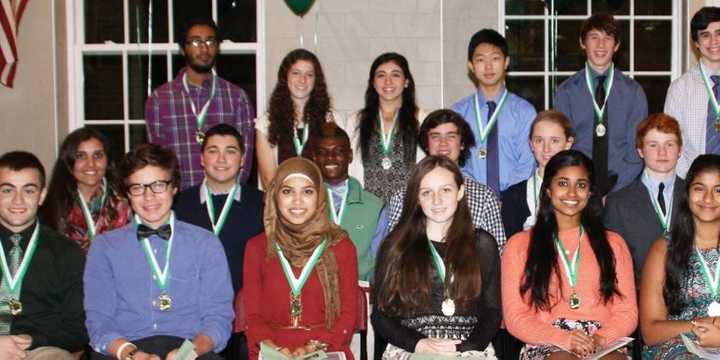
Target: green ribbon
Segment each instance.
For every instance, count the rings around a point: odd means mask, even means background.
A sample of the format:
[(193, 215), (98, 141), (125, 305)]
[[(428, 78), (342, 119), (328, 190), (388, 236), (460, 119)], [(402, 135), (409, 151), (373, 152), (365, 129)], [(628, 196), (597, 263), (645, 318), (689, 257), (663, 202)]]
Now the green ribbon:
[(208, 110), (216, 91), (216, 80), (217, 76), (214, 69), (212, 71), (212, 83), (209, 97), (207, 101), (203, 106), (198, 114), (194, 101), (190, 97), (189, 87), (187, 79), (187, 71), (183, 77), (183, 83), (184, 89), (189, 99), (191, 109), (193, 113), (196, 118), (197, 126), (197, 131), (202, 131), (207, 115)]
[(482, 123), (482, 118), (480, 110), (479, 97), (477, 90), (474, 95), (474, 106), (476, 118), (477, 125), (479, 132), (479, 139), (481, 143), (486, 143), (489, 135), (492, 130), (496, 124), (502, 109), (506, 101), (508, 95), (508, 91), (509, 90), (505, 89), (498, 103), (497, 107), (492, 115), (488, 121), (486, 126), (484, 127)]
[(714, 275), (715, 276), (711, 275), (709, 267), (704, 257), (700, 251), (696, 246), (695, 249), (696, 253), (700, 261), (702, 266), (701, 267), (704, 277), (706, 283), (711, 293), (713, 298), (717, 297), (718, 293), (718, 289), (720, 286), (720, 261), (717, 262), (715, 266)]
[[(80, 205), (83, 215), (85, 221), (87, 226), (88, 236), (90, 240), (94, 240), (97, 234), (97, 226), (95, 221), (93, 220), (91, 212), (84, 199), (82, 194), (78, 188), (78, 194), (79, 198), (78, 201)], [(107, 194), (107, 183), (105, 178), (103, 178), (103, 193), (101, 199), (100, 198), (101, 209), (105, 202)]]
[(5, 255), (5, 249), (0, 241), (0, 266), (2, 267), (3, 279), (4, 284), (6, 285), (9, 291), (16, 299), (20, 299), (20, 288), (36, 249), (39, 237), (40, 227), (39, 221), (36, 220), (36, 225), (22, 260), (15, 276), (12, 277), (7, 259)]
[(444, 285), (445, 282), (446, 274), (446, 268), (442, 258), (441, 258), (439, 254), (433, 245), (431, 240), (428, 240), (428, 244), (430, 251), (432, 255), (433, 262), (438, 272), (440, 279)]
[(339, 208), (335, 205), (332, 190), (326, 188), (327, 196), (328, 200), (331, 206), (330, 211), (331, 218), (335, 224), (340, 225), (343, 219), (345, 212), (349, 190), (348, 180), (346, 178), (344, 186), (346, 190), (343, 195)]
[(713, 90), (712, 91), (711, 81), (708, 76), (704, 69), (704, 66), (700, 60), (699, 69), (707, 92), (710, 100), (710, 104), (712, 105), (716, 118), (720, 119), (720, 105), (715, 97)]
[(573, 257), (572, 264), (569, 260), (566, 253), (566, 250), (562, 243), (558, 238), (557, 233), (553, 233), (553, 235), (558, 251), (561, 255), (561, 259), (566, 272), (567, 277), (571, 288), (576, 288), (577, 272), (579, 263), (580, 255), (580, 243), (584, 233), (584, 229), (581, 224), (579, 232), (578, 245)]
[(593, 78), (591, 73), (591, 69), (588, 63), (586, 61), (585, 68), (586, 82), (588, 89), (591, 94), (594, 110), (596, 116), (596, 120), (599, 124), (603, 122), (603, 116), (605, 112), (608, 101), (607, 100), (610, 94), (614, 81), (614, 63), (611, 63), (608, 70), (608, 74), (605, 80), (605, 100), (601, 109), (595, 100), (595, 88), (593, 85)]
[(277, 253), (286, 278), (291, 289), (293, 296), (299, 297), (306, 282), (324, 250), (327, 244), (327, 239), (324, 239), (316, 248), (307, 262), (303, 267), (299, 278), (296, 278), (293, 272), (291, 264), (284, 255), (278, 244), (275, 244)]
[[(153, 252), (148, 238), (143, 238), (141, 242), (146, 258), (154, 275), (154, 279), (159, 289), (164, 293), (168, 287), (168, 281), (170, 273), (170, 261), (171, 253), (175, 231), (174, 224), (175, 226), (175, 218), (174, 213), (171, 213), (169, 221), (171, 228), (171, 235), (167, 242), (165, 249), (165, 263), (163, 269), (161, 270), (158, 262)], [(135, 222), (139, 225), (141, 223), (141, 219), (135, 214)]]
[(216, 222), (215, 210), (212, 198), (212, 194), (207, 183), (203, 184), (206, 196), (206, 206), (209, 217), (209, 219), (213, 229), (213, 233), (218, 237), (223, 228), (237, 192), (241, 188), (235, 183), (228, 194), (220, 214)]
[(394, 115), (392, 125), (390, 130), (388, 134), (385, 133), (384, 126), (384, 120), (381, 109), (378, 112), (378, 116), (380, 132), (381, 136), (379, 140), (380, 144), (382, 150), (384, 155), (388, 156), (392, 150), (395, 129), (399, 112), (399, 108)]
[[(651, 199), (651, 203), (658, 219), (663, 229), (663, 233), (668, 231), (671, 219), (672, 207), (673, 198), (671, 195), (669, 204), (667, 204), (666, 209), (665, 215), (663, 215), (661, 210), (657, 201), (656, 194), (653, 194), (651, 190), (646, 187)], [(649, 178), (646, 172), (644, 176), (649, 179)]]
[(303, 130), (302, 139), (298, 139), (297, 132), (294, 128), (292, 131), (293, 138), (292, 136), (293, 143), (297, 156), (301, 156), (304, 148), (307, 143), (309, 136), (309, 124), (305, 124)]

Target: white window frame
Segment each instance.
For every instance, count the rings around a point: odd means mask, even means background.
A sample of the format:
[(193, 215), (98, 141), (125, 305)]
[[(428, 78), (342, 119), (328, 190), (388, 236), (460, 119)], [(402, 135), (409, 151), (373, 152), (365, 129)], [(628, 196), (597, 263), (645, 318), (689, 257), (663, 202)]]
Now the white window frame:
[[(68, 126), (70, 131), (86, 125), (123, 125), (125, 151), (130, 150), (130, 125), (145, 124), (144, 119), (129, 119), (128, 68), (128, 55), (165, 55), (167, 59), (167, 78), (169, 82), (176, 76), (172, 72), (172, 56), (180, 53), (174, 38), (174, 27), (172, 14), (173, 0), (154, 0), (158, 1), (167, 1), (168, 11), (168, 43), (160, 44), (156, 43), (124, 44), (109, 43), (101, 44), (85, 44), (84, 17), (84, 0), (72, 0), (65, 2), (67, 40), (67, 84)], [(122, 56), (123, 118), (107, 120), (85, 119), (83, 59), (84, 55), (113, 55)], [(255, 55), (256, 97), (256, 104), (253, 104), (257, 114), (263, 113), (266, 101), (265, 88), (265, 33), (264, 29), (265, 11), (265, 0), (256, 0), (256, 24), (257, 42), (233, 42), (226, 39), (221, 45), (222, 53), (228, 55)], [(123, 16), (124, 39), (129, 39), (129, 16)], [(212, 0), (212, 17), (217, 23), (217, 0)], [(129, 0), (123, 0), (124, 15), (129, 13)]]
[[(681, 19), (682, 15), (682, 5), (680, 1), (672, 0), (672, 15), (614, 15), (615, 20), (629, 21), (629, 67), (624, 73), (632, 78), (636, 76), (670, 76), (671, 81), (682, 74), (681, 62), (682, 56), (681, 46), (683, 42), (682, 38), (684, 33)], [(671, 71), (635, 71), (634, 59), (635, 55), (635, 43), (634, 24), (636, 20), (671, 20)], [(532, 76), (543, 77), (544, 85), (544, 109), (551, 109), (550, 99), (551, 95), (550, 82), (550, 77), (553, 73), (557, 76), (570, 76), (577, 71), (558, 71), (554, 72), (550, 70), (550, 48), (548, 39), (549, 21), (552, 17), (546, 7), (543, 15), (505, 15), (505, 0), (499, 0), (498, 13), (498, 30), (505, 37), (505, 25), (507, 20), (543, 20), (544, 28), (544, 62), (543, 71), (508, 71), (508, 76), (513, 77)], [(584, 20), (591, 15), (592, 0), (587, 0), (587, 15), (558, 15), (557, 20)], [(635, 0), (630, 0), (629, 14), (634, 14)]]

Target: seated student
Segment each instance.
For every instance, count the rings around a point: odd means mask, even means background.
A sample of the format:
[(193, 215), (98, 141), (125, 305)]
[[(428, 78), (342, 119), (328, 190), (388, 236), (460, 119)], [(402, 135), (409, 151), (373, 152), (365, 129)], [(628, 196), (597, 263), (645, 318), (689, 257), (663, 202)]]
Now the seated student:
[(55, 229), (79, 244), (86, 254), (96, 235), (126, 225), (130, 220), (130, 207), (120, 190), (109, 141), (99, 132), (93, 129), (84, 127), (71, 132), (65, 139), (60, 147), (58, 159), (55, 164), (48, 188), (48, 196), (39, 213), (43, 223)]
[(2, 272), (2, 284), (0, 294), (0, 359), (53, 360), (71, 360), (76, 358), (71, 352), (81, 352), (87, 341), (82, 304), (82, 276), (84, 264), (84, 256), (78, 245), (38, 222), (37, 212), (47, 193), (44, 168), (35, 155), (21, 151), (13, 151), (0, 156), (0, 260)]
[(209, 231), (176, 219), (171, 209), (180, 181), (177, 159), (171, 151), (155, 144), (143, 144), (126, 155), (121, 167), (121, 174), (129, 201), (135, 214), (133, 222), (124, 227), (98, 236), (89, 250), (84, 278), (86, 322), (93, 350), (92, 359), (146, 359), (153, 356), (172, 359), (185, 339), (191, 340), (195, 351), (201, 360), (220, 359), (215, 353), (224, 348), (230, 334), (233, 317), (233, 295), (227, 261), (220, 241)]
[(578, 134), (572, 147), (593, 158), (597, 195), (603, 196), (612, 190), (620, 189), (634, 180), (641, 171), (642, 165), (634, 146), (634, 132), (639, 122), (647, 117), (647, 103), (646, 96), (640, 84), (614, 67), (613, 58), (620, 46), (620, 28), (611, 15), (603, 14), (595, 14), (586, 19), (582, 26), (579, 39), (580, 44), (587, 58), (585, 67), (560, 84), (557, 90), (554, 102), (555, 109), (566, 114)]
[(348, 165), (354, 160), (349, 138), (346, 132), (332, 122), (323, 124), (318, 137), (312, 140), (312, 152), (314, 161), (321, 171), (327, 192), (327, 197), (329, 217), (337, 225), (347, 232), (355, 247), (358, 255), (359, 279), (366, 281), (371, 277), (375, 264), (374, 257), (370, 250), (371, 241), (376, 228), (379, 214), (383, 206), (383, 201), (370, 192), (363, 189), (361, 184), (355, 178), (348, 176)]
[(328, 218), (327, 202), (321, 172), (313, 162), (296, 156), (281, 163), (267, 191), (264, 218), (265, 232), (250, 240), (247, 245), (244, 267), (243, 294), (245, 303), (246, 329), (250, 359), (257, 360), (262, 343), (290, 356), (298, 356), (318, 350), (343, 351), (348, 359), (353, 360), (349, 345), (357, 319), (358, 299), (358, 268), (355, 248), (348, 235)]
[[(429, 114), (421, 126), (419, 136), (419, 145), (428, 156), (445, 156), (461, 167), (465, 165), (471, 153), (470, 149), (475, 145), (475, 138), (469, 125), (459, 114), (454, 111), (446, 109), (439, 109)], [(474, 227), (485, 230), (493, 236), (501, 253), (506, 239), (500, 214), (500, 203), (492, 190), (474, 179), (467, 173), (463, 172), (463, 177), (466, 201)], [(381, 214), (378, 226), (379, 229), (373, 240), (373, 253), (377, 253), (381, 243), (389, 233), (398, 223), (403, 207), (405, 196), (405, 189), (403, 188), (394, 193), (390, 201)]]
[[(586, 356), (609, 343), (632, 333), (637, 324), (637, 310), (631, 256), (623, 239), (615, 233), (605, 231), (601, 219), (601, 199), (595, 192), (592, 161), (582, 153), (574, 150), (564, 150), (552, 157), (546, 166), (541, 188), (538, 214), (535, 226), (527, 231), (514, 235), (509, 241), (502, 258), (502, 282), (503, 318), (510, 333), (527, 344), (521, 352), (521, 359), (572, 359)], [(627, 359), (622, 349), (606, 355), (603, 359)]]
[(468, 45), (468, 69), (477, 88), (472, 94), (462, 99), (451, 107), (469, 123), (477, 141), (475, 145), (470, 147), (470, 156), (463, 169), (475, 179), (488, 186), (498, 194), (510, 186), (528, 178), (534, 166), (532, 153), (527, 141), (531, 123), (536, 114), (534, 107), (527, 101), (508, 90), (505, 81), (510, 60), (506, 39), (496, 31), (491, 29), (482, 29), (473, 35)]
[(636, 149), (646, 164), (642, 174), (629, 185), (618, 191), (609, 194), (606, 201), (605, 214), (605, 224), (608, 229), (616, 232), (626, 240), (633, 257), (636, 282), (639, 284), (640, 274), (648, 251), (654, 241), (670, 231), (671, 225), (675, 220), (673, 214), (677, 213), (678, 201), (684, 191), (685, 185), (684, 181), (678, 177), (675, 172), (682, 146), (682, 139), (677, 121), (669, 115), (659, 113), (651, 115), (639, 124), (636, 133)]
[(374, 306), (371, 318), (376, 331), (391, 343), (383, 354), (383, 359), (408, 359), (412, 353), (424, 353), (451, 356), (462, 354), (484, 359), (495, 359), (494, 352), (490, 342), (498, 329), (501, 317), (499, 259), (497, 245), (491, 235), (483, 230), (473, 228), (465, 197), (464, 179), (457, 165), (446, 157), (430, 156), (422, 160), (410, 174), (406, 190), (408, 197), (398, 225), (381, 248), (374, 280)]
[(557, 153), (563, 150), (567, 150), (572, 146), (575, 136), (574, 129), (565, 115), (556, 111), (549, 110), (540, 112), (533, 121), (529, 138), (530, 145), (537, 164), (537, 167), (530, 178), (512, 186), (501, 193), (502, 212), (502, 219), (506, 235), (510, 237), (516, 233), (530, 228), (535, 224), (537, 213), (539, 195), (546, 164)]
[(715, 347), (720, 346), (720, 322), (716, 321), (720, 313), (720, 307), (718, 303), (717, 268), (720, 257), (718, 234), (720, 230), (720, 155), (699, 155), (690, 167), (674, 219), (671, 233), (666, 237), (660, 238), (652, 244), (644, 263), (640, 292), (640, 328), (646, 346), (643, 350), (643, 359), (671, 359), (690, 358), (680, 335), (692, 332), (701, 346)]

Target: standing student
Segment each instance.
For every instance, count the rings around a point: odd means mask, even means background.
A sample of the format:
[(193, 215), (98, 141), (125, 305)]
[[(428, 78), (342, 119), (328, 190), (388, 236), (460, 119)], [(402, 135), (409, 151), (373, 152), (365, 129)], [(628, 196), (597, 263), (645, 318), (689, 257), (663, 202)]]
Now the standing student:
[[(503, 318), (510, 333), (527, 344), (521, 352), (520, 359), (562, 359), (586, 356), (620, 338), (631, 334), (637, 325), (637, 309), (631, 256), (623, 239), (615, 233), (606, 231), (601, 220), (601, 198), (595, 191), (592, 161), (579, 151), (566, 150), (556, 154), (546, 165), (536, 223), (530, 230), (514, 235), (509, 241), (502, 258), (502, 280)], [(602, 359), (627, 359), (623, 350), (615, 350)]]
[(647, 117), (647, 102), (645, 94), (640, 84), (622, 73), (613, 62), (613, 57), (620, 47), (620, 30), (613, 17), (605, 14), (595, 14), (585, 20), (582, 26), (579, 41), (587, 59), (584, 69), (577, 72), (561, 84), (556, 91), (554, 107), (568, 117), (576, 131), (576, 138), (572, 148), (582, 152), (593, 159), (596, 189), (602, 197), (612, 190), (620, 189), (634, 180), (642, 169), (642, 163), (634, 147), (634, 134), (638, 123)]
[(403, 187), (407, 175), (416, 162), (424, 156), (417, 144), (418, 128), (425, 116), (424, 112), (417, 107), (415, 96), (415, 83), (406, 58), (400, 54), (391, 52), (382, 54), (375, 59), (371, 66), (365, 96), (364, 108), (349, 117), (343, 127), (350, 135), (354, 155), (354, 159), (349, 168), (350, 175), (357, 179), (365, 188), (379, 197), (385, 202), (389, 201), (393, 192)]
[(508, 90), (505, 81), (510, 60), (507, 42), (499, 33), (490, 29), (483, 29), (473, 35), (468, 45), (468, 69), (477, 87), (474, 93), (462, 99), (452, 106), (453, 110), (459, 113), (470, 125), (476, 139), (476, 145), (470, 148), (470, 156), (464, 168), (474, 179), (490, 187), (497, 194), (514, 184), (528, 178), (534, 166), (532, 153), (526, 140), (530, 131), (530, 124), (537, 113), (531, 104)]
[(246, 164), (240, 176), (241, 183), (245, 183), (249, 176), (254, 153), (254, 133), (253, 126), (254, 110), (247, 95), (244, 90), (220, 77), (215, 72), (214, 67), (220, 52), (221, 36), (214, 21), (208, 18), (191, 19), (183, 28), (183, 32), (177, 38), (181, 53), (184, 57), (186, 66), (182, 68), (175, 79), (156, 89), (146, 102), (145, 109), (146, 128), (149, 142), (164, 146), (172, 150), (177, 156), (182, 177), (181, 190), (201, 183), (205, 174), (200, 163), (201, 146), (205, 132), (211, 127), (220, 123), (231, 124), (241, 133), (245, 141), (244, 164)]
[(255, 126), (258, 133), (256, 140), (257, 148), (258, 169), (262, 186), (267, 187), (273, 178), (278, 165), (288, 158), (299, 156), (310, 157), (309, 152), (308, 141), (318, 135), (323, 122), (340, 120), (339, 115), (333, 112), (324, 73), (317, 57), (310, 51), (303, 49), (295, 49), (287, 54), (282, 61), (278, 70), (278, 79), (270, 98), (267, 113), (257, 119)]
[(698, 63), (679, 78), (673, 81), (668, 89), (664, 108), (664, 112), (676, 119), (681, 126), (683, 147), (680, 159), (677, 166), (677, 172), (680, 177), (684, 177), (690, 165), (698, 155), (706, 153), (720, 154), (720, 54), (716, 51), (717, 43), (720, 39), (720, 7), (702, 7), (692, 18), (690, 24), (690, 33), (694, 46), (698, 49), (700, 56)]

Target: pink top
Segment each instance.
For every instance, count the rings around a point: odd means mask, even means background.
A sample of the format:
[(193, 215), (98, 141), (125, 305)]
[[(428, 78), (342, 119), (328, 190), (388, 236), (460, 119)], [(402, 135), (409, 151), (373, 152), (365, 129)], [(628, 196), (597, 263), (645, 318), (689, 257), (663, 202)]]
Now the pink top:
[[(597, 320), (601, 322), (601, 329), (596, 333), (609, 342), (621, 337), (630, 335), (636, 329), (638, 316), (632, 259), (624, 240), (614, 232), (607, 232), (608, 241), (615, 256), (617, 283), (617, 288), (621, 295), (614, 297), (605, 305), (600, 292), (599, 265), (594, 256), (589, 256), (593, 251), (586, 232), (582, 238), (576, 292), (581, 301), (580, 309), (570, 309), (568, 299), (572, 293), (562, 261), (558, 255), (561, 277), (561, 293), (558, 288), (558, 276), (552, 276), (549, 287), (551, 310), (538, 312), (529, 302), (530, 291), (522, 298), (520, 291), (530, 238), (530, 230), (515, 234), (509, 241), (502, 256), (502, 298), (504, 321), (509, 332), (524, 342), (531, 344), (551, 344), (566, 349), (570, 349), (570, 337), (568, 332), (552, 326), (555, 319), (562, 318), (574, 320)], [(572, 261), (578, 238), (578, 228), (560, 232), (559, 236), (563, 245), (571, 254), (567, 257)]]

